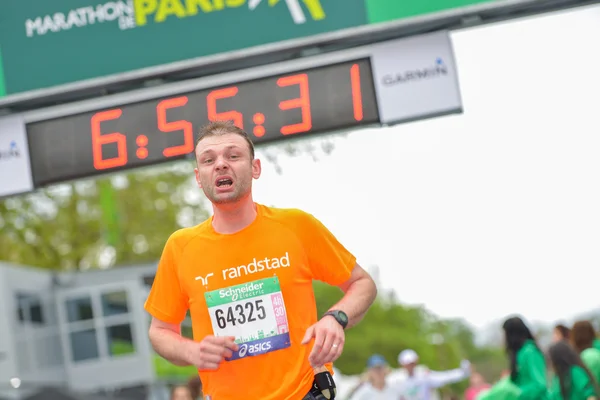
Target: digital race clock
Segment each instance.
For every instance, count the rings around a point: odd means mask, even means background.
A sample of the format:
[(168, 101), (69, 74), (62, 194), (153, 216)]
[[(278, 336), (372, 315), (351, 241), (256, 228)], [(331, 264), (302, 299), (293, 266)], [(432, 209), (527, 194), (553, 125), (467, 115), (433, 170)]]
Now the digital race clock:
[(213, 120), (230, 120), (247, 131), (257, 145), (293, 138), (308, 138), (313, 135), (367, 125), (390, 124), (440, 116), (462, 111), (462, 102), (450, 37), (447, 32), (435, 32), (426, 35), (383, 42), (259, 66), (177, 82), (163, 83), (155, 86), (46, 107), (0, 118), (0, 150), (12, 146), (24, 156), (12, 159), (0, 166), (0, 196), (22, 193), (52, 184), (152, 165), (193, 156), (195, 138), (200, 127)]
[(271, 142), (281, 139), (335, 130), (361, 124), (375, 123), (379, 121), (377, 103), (369, 58), (310, 69), (306, 69), (264, 78), (164, 97), (27, 124), (27, 129), (33, 180), (36, 187), (68, 180), (180, 159), (193, 152), (195, 139), (199, 127), (212, 120), (230, 120), (247, 131), (257, 144)]

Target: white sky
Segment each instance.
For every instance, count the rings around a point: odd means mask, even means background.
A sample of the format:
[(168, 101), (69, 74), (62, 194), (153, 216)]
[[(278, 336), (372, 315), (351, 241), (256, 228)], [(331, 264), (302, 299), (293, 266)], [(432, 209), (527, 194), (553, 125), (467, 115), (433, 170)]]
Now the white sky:
[(600, 49), (600, 6), (564, 13), (460, 31), (452, 34), (465, 110), (464, 114), (386, 128), (364, 130), (335, 138), (335, 152), (315, 162), (307, 157), (284, 158), (279, 161), (284, 170), (281, 176), (263, 159), (264, 174), (255, 184), (255, 200), (268, 205), (301, 208), (318, 216), (357, 257), (363, 266), (379, 265), (384, 287), (395, 289), (402, 302), (422, 304), (443, 317), (462, 316), (478, 328), (516, 311), (530, 319), (551, 322), (599, 306), (600, 250)]

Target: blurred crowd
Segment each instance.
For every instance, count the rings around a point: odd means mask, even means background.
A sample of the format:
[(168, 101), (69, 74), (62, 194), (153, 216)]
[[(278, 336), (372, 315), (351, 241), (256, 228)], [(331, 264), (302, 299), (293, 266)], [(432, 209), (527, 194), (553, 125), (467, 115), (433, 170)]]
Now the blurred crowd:
[[(456, 400), (459, 396), (466, 400), (600, 400), (600, 342), (593, 324), (586, 320), (577, 321), (570, 327), (559, 323), (553, 328), (552, 341), (546, 350), (542, 348), (523, 319), (519, 317), (510, 317), (502, 324), (507, 367), (493, 384), (488, 383), (472, 366), (468, 360), (463, 360), (457, 368), (445, 371), (434, 371), (419, 363), (419, 356), (413, 349), (405, 349), (397, 356), (398, 368), (394, 368), (388, 364), (384, 356), (375, 353), (368, 359), (365, 372), (359, 377), (346, 377), (334, 368), (334, 374), (338, 389), (336, 399), (345, 400), (440, 400), (438, 388), (469, 379), (469, 386), (463, 394), (449, 399)], [(201, 380), (196, 375), (184, 385), (173, 387), (170, 400), (199, 400), (203, 398)]]
[(505, 347), (509, 367), (497, 383), (478, 395), (476, 400), (510, 400), (514, 399), (543, 400), (596, 400), (600, 395), (600, 343), (593, 325), (589, 320), (576, 321), (570, 328), (563, 324), (558, 324), (554, 327), (552, 342), (547, 349), (542, 349), (528, 327), (521, 318), (514, 317), (504, 321), (503, 328), (505, 335)]
[(446, 371), (433, 371), (425, 366), (418, 364), (418, 355), (412, 350), (408, 349), (401, 352), (398, 357), (399, 369), (393, 370), (381, 355), (374, 355), (368, 361), (366, 371), (361, 380), (348, 393), (343, 393), (341, 399), (348, 400), (433, 400), (440, 398), (436, 390), (443, 386), (469, 379), (469, 386), (461, 397), (465, 400), (597, 400), (600, 394), (600, 343), (592, 322), (585, 320), (577, 321), (570, 327), (558, 323), (553, 330), (552, 341), (546, 350), (542, 348), (523, 319), (519, 317), (510, 317), (502, 325), (507, 367), (493, 384), (488, 383), (471, 365), (469, 361), (464, 360), (457, 369)]
[(202, 400), (204, 396), (202, 392), (202, 384), (200, 379), (197, 375), (190, 378), (186, 384), (176, 385), (171, 389), (171, 393), (170, 400)]

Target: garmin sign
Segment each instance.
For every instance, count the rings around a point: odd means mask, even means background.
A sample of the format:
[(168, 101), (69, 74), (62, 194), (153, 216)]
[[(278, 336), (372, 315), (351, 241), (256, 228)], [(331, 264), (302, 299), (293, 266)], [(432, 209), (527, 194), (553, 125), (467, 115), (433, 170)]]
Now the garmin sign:
[(442, 59), (438, 57), (435, 61), (434, 65), (417, 69), (409, 70), (385, 75), (382, 79), (382, 85), (389, 86), (425, 79), (431, 79), (448, 75), (448, 68)]
[(13, 158), (17, 158), (21, 156), (21, 153), (17, 144), (16, 141), (11, 141), (9, 144), (8, 149), (4, 149), (0, 148), (0, 160), (5, 160)]
[(435, 33), (376, 45), (373, 54), (372, 63), (377, 95), (380, 106), (380, 118), (382, 123), (394, 123), (432, 116), (461, 112), (462, 106), (460, 92), (451, 40), (447, 32)]

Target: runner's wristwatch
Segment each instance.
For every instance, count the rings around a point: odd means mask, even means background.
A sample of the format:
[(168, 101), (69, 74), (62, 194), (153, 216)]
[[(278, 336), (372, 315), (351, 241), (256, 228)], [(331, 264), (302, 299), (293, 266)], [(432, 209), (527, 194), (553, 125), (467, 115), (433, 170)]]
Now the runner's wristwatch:
[(328, 316), (332, 316), (344, 329), (347, 327), (348, 323), (348, 317), (346, 313), (342, 311), (338, 310), (330, 310), (323, 315), (323, 317)]

